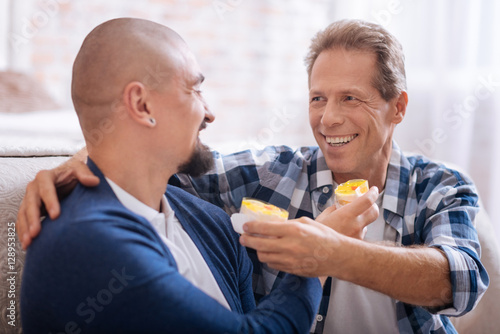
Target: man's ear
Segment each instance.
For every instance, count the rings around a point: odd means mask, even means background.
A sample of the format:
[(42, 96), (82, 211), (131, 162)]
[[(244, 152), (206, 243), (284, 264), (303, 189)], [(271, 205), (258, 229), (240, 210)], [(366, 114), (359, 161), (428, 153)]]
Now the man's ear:
[(394, 116), (393, 121), (394, 124), (398, 124), (402, 122), (405, 116), (407, 106), (408, 102), (408, 95), (406, 91), (402, 91), (399, 96), (400, 97), (396, 97), (395, 104), (395, 112)]
[(152, 127), (153, 125), (150, 120), (154, 117), (151, 114), (150, 108), (147, 107), (150, 103), (149, 99), (151, 96), (149, 91), (145, 85), (137, 81), (133, 81), (126, 85), (123, 94), (123, 99), (129, 115), (132, 119), (139, 123), (147, 126)]

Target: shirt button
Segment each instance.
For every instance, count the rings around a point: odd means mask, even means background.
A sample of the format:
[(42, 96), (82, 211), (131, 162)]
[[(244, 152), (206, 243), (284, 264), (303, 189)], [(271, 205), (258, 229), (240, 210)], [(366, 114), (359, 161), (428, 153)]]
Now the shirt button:
[(316, 321), (319, 322), (323, 321), (323, 316), (319, 314), (316, 316)]
[(324, 194), (325, 192), (325, 194), (328, 193), (330, 191), (328, 187), (325, 186), (322, 190)]

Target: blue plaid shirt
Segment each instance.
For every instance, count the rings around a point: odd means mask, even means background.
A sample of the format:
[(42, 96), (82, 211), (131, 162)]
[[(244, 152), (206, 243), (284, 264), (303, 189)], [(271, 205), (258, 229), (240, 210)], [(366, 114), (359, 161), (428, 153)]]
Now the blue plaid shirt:
[[(401, 245), (425, 245), (441, 249), (448, 258), (453, 292), (453, 304), (444, 308), (432, 309), (410, 305), (397, 301), (396, 307), (398, 325), (400, 333), (452, 333), (456, 332), (447, 316), (460, 316), (473, 309), (489, 285), (489, 278), (480, 260), (480, 247), (473, 221), (478, 211), (478, 195), (470, 179), (456, 171), (432, 162), (421, 156), (405, 156), (394, 141), (388, 169), (385, 190), (382, 205), (385, 221), (397, 231), (397, 243)], [(292, 219), (304, 216), (313, 218), (329, 205), (333, 193), (332, 174), (328, 168), (321, 150), (317, 147), (303, 147), (297, 150), (285, 146), (268, 147), (261, 151), (245, 151), (223, 156), (214, 151), (215, 168), (203, 177), (193, 179), (180, 174), (170, 182), (222, 208), (229, 214), (238, 212), (243, 197), (251, 197), (266, 201), (288, 210)], [(271, 290), (283, 274), (259, 262), (254, 250), (247, 249), (254, 264), (253, 285), (257, 301)], [(322, 333), (330, 295), (330, 283), (326, 282), (322, 302), (312, 332)]]

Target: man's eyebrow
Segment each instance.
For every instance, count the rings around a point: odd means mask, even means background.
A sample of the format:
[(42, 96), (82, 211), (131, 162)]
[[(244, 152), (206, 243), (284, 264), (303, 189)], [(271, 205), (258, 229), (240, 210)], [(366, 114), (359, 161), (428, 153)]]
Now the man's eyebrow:
[(356, 87), (349, 87), (351, 88), (341, 90), (339, 93), (339, 94), (344, 95), (355, 94), (359, 94), (357, 95), (363, 94), (363, 90)]
[(315, 89), (311, 89), (309, 92), (309, 94), (310, 96), (315, 95), (321, 95), (322, 92), (319, 90)]
[[(357, 87), (348, 87), (350, 88), (342, 89), (336, 92), (336, 94), (341, 95), (349, 95), (351, 94), (362, 95), (365, 93), (364, 90)], [(314, 88), (310, 89), (309, 94), (311, 96), (324, 94), (324, 91), (320, 89), (316, 89), (313, 87)]]

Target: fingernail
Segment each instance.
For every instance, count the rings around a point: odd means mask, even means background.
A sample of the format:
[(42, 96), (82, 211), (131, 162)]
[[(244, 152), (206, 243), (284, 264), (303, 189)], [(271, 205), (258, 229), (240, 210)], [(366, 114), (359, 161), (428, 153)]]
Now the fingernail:
[(246, 223), (243, 225), (243, 229), (246, 233), (247, 232), (249, 228), (248, 227)]
[(239, 237), (241, 238), (239, 240), (241, 245), (244, 246), (245, 246), (245, 242), (243, 237)]

